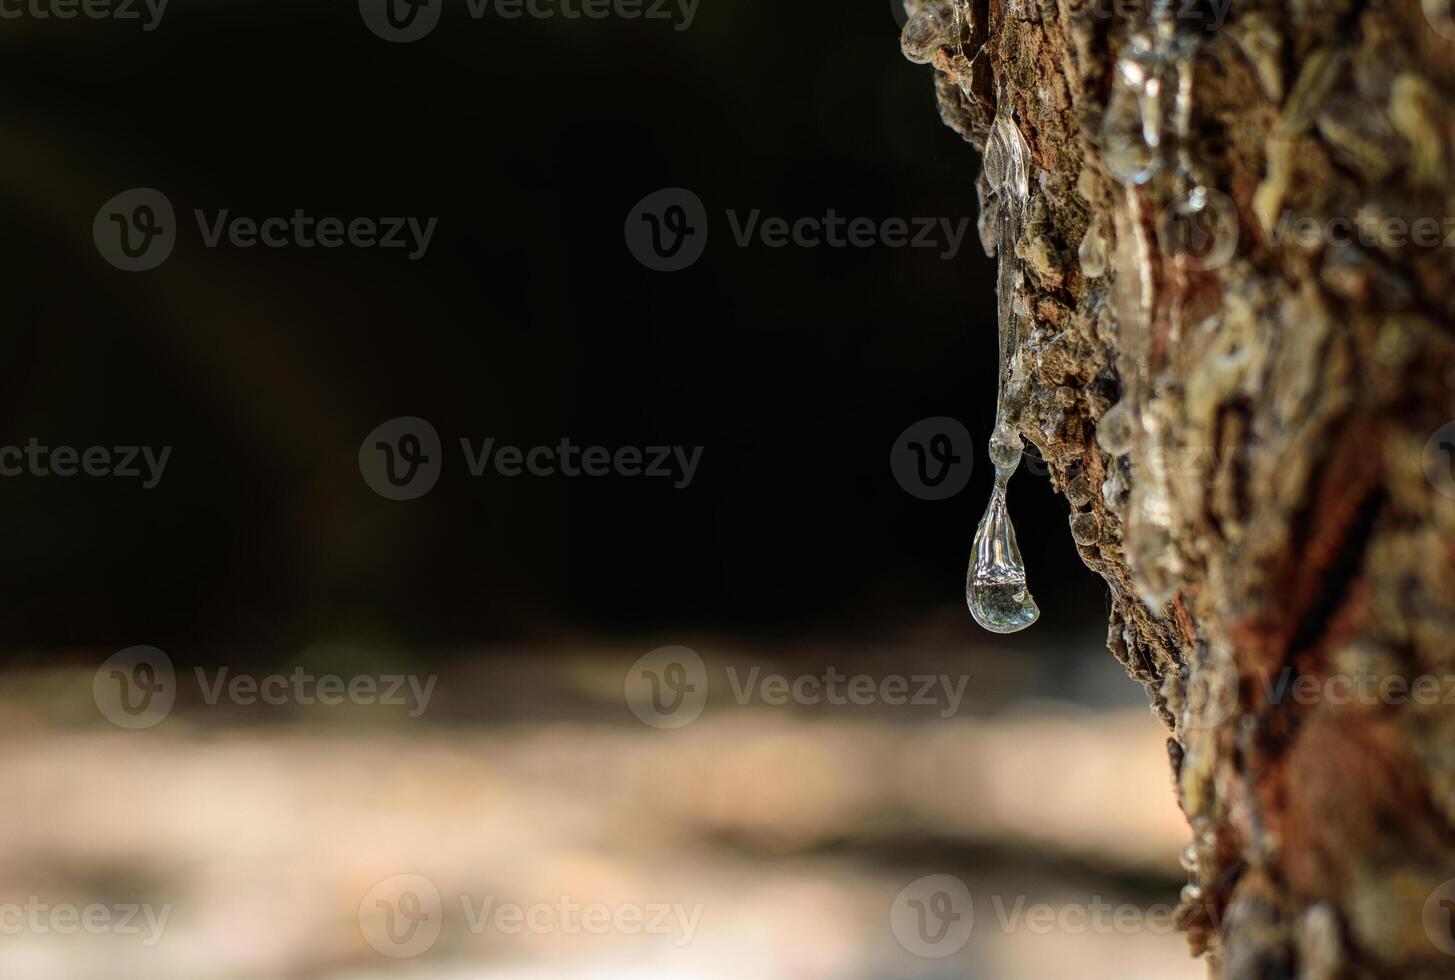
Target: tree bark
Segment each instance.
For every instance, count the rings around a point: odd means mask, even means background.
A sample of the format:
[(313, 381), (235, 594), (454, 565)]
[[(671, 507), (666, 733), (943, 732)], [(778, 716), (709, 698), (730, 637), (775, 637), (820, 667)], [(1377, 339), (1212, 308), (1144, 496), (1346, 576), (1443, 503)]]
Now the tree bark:
[[(1033, 158), (1029, 199), (1015, 245), (1029, 314), (1017, 339), (1028, 384), (1014, 426), (1048, 460), (1054, 485), (1069, 499), (1073, 532), (1085, 563), (1108, 582), (1113, 601), (1108, 643), (1166, 724), (1174, 789), (1194, 831), (1181, 916), (1195, 954), (1206, 953), (1215, 976), (1239, 978), (1437, 977), (1455, 972), (1455, 428), (1455, 283), (1455, 23), (1444, 0), (1241, 0), (1230, 9), (1184, 6), (1173, 14), (1181, 36), (1196, 36), (1188, 133), (1156, 153), (1184, 153), (1219, 208), (1186, 209), (1187, 174), (1169, 162), (1144, 184), (1112, 178), (1105, 118), (1117, 67), (1149, 13), (1089, 0), (972, 0), (932, 56), (944, 121), (983, 151), (997, 110), (1009, 111)], [(1099, 228), (1083, 266), (1077, 252), (1094, 220)], [(980, 177), (982, 211), (996, 190)], [(922, 0), (907, 0), (912, 16), (933, 10)], [(1107, 268), (1098, 270), (1096, 240), (1104, 239)]]

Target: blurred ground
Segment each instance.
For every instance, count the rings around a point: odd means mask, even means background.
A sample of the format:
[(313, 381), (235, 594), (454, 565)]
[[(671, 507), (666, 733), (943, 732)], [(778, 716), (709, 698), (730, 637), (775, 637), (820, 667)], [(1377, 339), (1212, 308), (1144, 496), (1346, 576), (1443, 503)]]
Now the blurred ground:
[[(44, 980), (213, 980), (575, 978), (850, 980), (877, 978), (1087, 978), (1171, 980), (1204, 976), (1181, 937), (1131, 913), (1118, 928), (1072, 916), (1047, 930), (1014, 912), (1044, 902), (1059, 912), (1107, 903), (1142, 910), (1173, 904), (1184, 879), (1174, 859), (1188, 832), (1171, 799), (1162, 729), (1143, 707), (1090, 710), (993, 689), (985, 679), (1017, 675), (981, 656), (962, 705), (947, 718), (944, 707), (739, 704), (722, 678), (727, 665), (777, 671), (772, 651), (714, 645), (711, 697), (700, 719), (672, 731), (643, 725), (623, 703), (623, 676), (645, 647), (575, 654), (538, 649), (456, 659), (440, 673), (432, 703), (417, 719), (395, 706), (207, 705), (180, 668), (176, 711), (154, 729), (127, 732), (104, 721), (91, 697), (94, 669), (73, 666), (12, 672), (0, 693), (0, 786), (0, 976)], [(890, 917), (901, 889), (930, 873), (958, 876), (973, 895), (973, 932), (963, 948), (942, 959), (916, 955), (897, 939)], [(510, 934), (495, 921), (476, 921), (482, 904), (559, 908), (562, 897), (581, 906), (683, 909), (693, 926), (650, 935), (612, 927), (599, 936), (557, 925)], [(439, 892), (438, 938), (413, 957), (390, 958), (369, 945), (381, 927), (371, 896), (398, 875), (420, 875)], [(172, 906), (159, 936), (18, 928), (3, 909), (37, 903)], [(930, 653), (838, 652), (836, 662), (881, 675), (937, 662)]]

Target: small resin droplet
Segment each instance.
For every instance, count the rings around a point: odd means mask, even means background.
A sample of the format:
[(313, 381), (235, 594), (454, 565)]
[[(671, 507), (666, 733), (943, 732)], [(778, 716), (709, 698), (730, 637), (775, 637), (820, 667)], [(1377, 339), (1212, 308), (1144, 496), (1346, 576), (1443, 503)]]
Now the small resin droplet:
[(1120, 60), (1116, 66), (1112, 92), (1103, 116), (1102, 131), (1102, 159), (1112, 176), (1123, 183), (1143, 184), (1158, 170), (1157, 146), (1160, 134), (1157, 107), (1160, 97), (1160, 81), (1150, 72), (1151, 62), (1141, 51)]
[(998, 141), (1004, 152), (1005, 160), (1003, 179), (1004, 192), (1023, 204), (1029, 192), (1029, 177), (1028, 172), (1030, 151), (1021, 133), (1008, 112), (997, 115), (993, 126), (999, 137)]
[(1109, 470), (1109, 475), (1102, 485), (1101, 489), (1103, 500), (1107, 508), (1118, 514), (1122, 514), (1128, 502), (1127, 498), (1129, 492), (1119, 466), (1111, 466)]
[(929, 63), (938, 49), (944, 45), (950, 36), (953, 20), (939, 4), (931, 3), (922, 8), (906, 22), (901, 35), (901, 43), (904, 56), (910, 61), (917, 64)]
[(1070, 527), (1073, 538), (1078, 545), (1088, 547), (1097, 543), (1100, 539), (1100, 526), (1094, 514), (1088, 513), (1074, 513), (1070, 519)]
[(989, 445), (989, 456), (998, 473), (1004, 470), (1006, 481), (1018, 466), (1023, 454), (1021, 437), (1002, 420), (993, 433)]
[(991, 189), (999, 194), (1005, 181), (1007, 161), (1007, 148), (998, 125), (993, 127), (988, 137), (983, 157), (983, 168), (986, 179)]
[(1097, 278), (1105, 273), (1107, 266), (1107, 256), (1104, 239), (1101, 233), (1100, 216), (1093, 216), (1078, 250), (1080, 265), (1084, 275), (1088, 278)]
[(973, 560), (967, 580), (967, 603), (975, 621), (985, 629), (998, 633), (1016, 632), (1033, 624), (1039, 616), (1039, 609), (1028, 590), (1024, 565), (1007, 511), (1005, 488), (1009, 473), (998, 469), (990, 503), (976, 531)]
[(1216, 269), (1226, 264), (1237, 251), (1239, 227), (1236, 206), (1225, 193), (1198, 184), (1172, 199), (1161, 211), (1156, 226), (1157, 240), (1165, 256), (1193, 271)]
[(1133, 437), (1130, 418), (1125, 402), (1118, 402), (1106, 411), (1096, 425), (1096, 440), (1103, 450), (1114, 457), (1129, 452), (1132, 447)]
[(1190, 873), (1195, 872), (1198, 866), (1196, 846), (1189, 844), (1182, 849), (1179, 856), (1181, 865), (1184, 870)]

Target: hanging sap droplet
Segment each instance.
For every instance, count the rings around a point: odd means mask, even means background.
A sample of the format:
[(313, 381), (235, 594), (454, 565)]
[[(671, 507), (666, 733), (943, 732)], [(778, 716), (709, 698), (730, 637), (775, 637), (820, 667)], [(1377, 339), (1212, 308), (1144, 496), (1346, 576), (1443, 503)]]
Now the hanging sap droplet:
[(1131, 420), (1125, 402), (1118, 402), (1106, 411), (1098, 422), (1096, 428), (1096, 440), (1103, 450), (1112, 456), (1119, 456), (1131, 451), (1133, 439)]
[(909, 61), (918, 64), (929, 63), (937, 50), (949, 41), (955, 21), (945, 7), (937, 3), (929, 3), (908, 19), (902, 31), (901, 44), (904, 55)]
[(999, 127), (993, 125), (987, 141), (983, 157), (983, 166), (986, 180), (991, 190), (999, 195), (1004, 184), (1006, 172), (1007, 150)]
[(1102, 121), (1102, 159), (1111, 175), (1123, 183), (1144, 184), (1158, 170), (1157, 146), (1160, 132), (1156, 106), (1160, 97), (1160, 83), (1150, 72), (1150, 62), (1145, 55), (1140, 53), (1120, 59), (1116, 66), (1112, 91)]
[(1230, 197), (1223, 192), (1200, 185), (1195, 185), (1169, 202), (1159, 214), (1156, 229), (1159, 246), (1168, 258), (1191, 270), (1214, 270), (1227, 263), (1235, 254), (1238, 242), (1239, 226), (1236, 206)]
[(1028, 627), (1039, 617), (1039, 610), (1028, 589), (1024, 567), (1006, 505), (1006, 486), (1022, 455), (1021, 438), (1008, 422), (1023, 399), (1025, 366), (1021, 357), (1020, 318), (1030, 314), (1029, 306), (1019, 290), (1025, 279), (1016, 246), (1028, 201), (1030, 156), (1026, 142), (1014, 123), (1008, 102), (1002, 89), (984, 155), (984, 180), (997, 204), (997, 319), (999, 334), (999, 379), (995, 424), (988, 451), (997, 470), (991, 498), (976, 531), (966, 585), (966, 601), (976, 622), (992, 632), (1009, 633)]
[(1124, 183), (1140, 184), (1146, 182), (1155, 171), (1153, 150), (1143, 141), (1140, 102), (1138, 92), (1119, 85), (1113, 92), (1104, 115), (1102, 131), (1102, 158), (1112, 177)]
[(1129, 491), (1125, 477), (1119, 465), (1113, 465), (1108, 468), (1108, 476), (1101, 486), (1102, 498), (1108, 509), (1118, 514), (1124, 513), (1129, 502)]
[(965, 99), (972, 104), (977, 101), (971, 86), (973, 67), (971, 59), (967, 58), (959, 46), (955, 44), (956, 30), (953, 28), (946, 49), (949, 53), (947, 72), (958, 88)]
[(1189, 873), (1193, 873), (1197, 870), (1198, 864), (1196, 847), (1192, 844), (1188, 844), (1181, 851), (1179, 857), (1182, 868)]
[[(992, 186), (1023, 204), (1029, 195), (1030, 150), (1014, 119), (1003, 95), (992, 125), (991, 141), (996, 143), (998, 158)], [(987, 145), (987, 174), (991, 174), (988, 156), (990, 149)]]
[(1021, 437), (1003, 420), (998, 420), (998, 426), (992, 433), (989, 445), (989, 456), (998, 473), (1004, 471), (1007, 479), (1018, 466), (1022, 458), (1023, 450)]
[(1078, 545), (1089, 547), (1097, 543), (1101, 536), (1100, 526), (1095, 515), (1091, 513), (1078, 512), (1071, 515), (1070, 522), (1070, 528), (1073, 539)]
[(972, 34), (975, 27), (975, 20), (968, 0), (952, 0), (957, 26), (962, 27), (967, 34)]
[(1101, 232), (1100, 215), (1092, 218), (1078, 250), (1080, 265), (1084, 275), (1089, 278), (1097, 278), (1105, 273), (1107, 266), (1107, 256), (1104, 239)]
[[(952, 57), (952, 68), (954, 77), (963, 96), (967, 102), (973, 105), (981, 102), (983, 93), (977, 92), (974, 85), (974, 67), (975, 59), (966, 56), (962, 44)], [(971, 30), (970, 26), (964, 26), (964, 36), (968, 36)]]
[(1039, 609), (1028, 590), (1024, 565), (1006, 506), (1006, 471), (998, 470), (990, 502), (975, 534), (973, 559), (967, 580), (967, 603), (975, 621), (985, 629), (998, 633), (1014, 633), (1033, 624), (1039, 618)]

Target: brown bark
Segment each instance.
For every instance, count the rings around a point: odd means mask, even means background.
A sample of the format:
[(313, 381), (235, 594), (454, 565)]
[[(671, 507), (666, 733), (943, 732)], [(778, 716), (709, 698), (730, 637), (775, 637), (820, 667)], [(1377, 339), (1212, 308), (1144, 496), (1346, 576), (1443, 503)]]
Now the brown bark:
[[(1166, 173), (1137, 188), (1110, 179), (1101, 127), (1115, 65), (1138, 13), (1077, 0), (971, 0), (971, 28), (935, 55), (936, 88), (946, 122), (983, 150), (998, 96), (1006, 99), (1034, 157), (1029, 210), (1018, 245), (1034, 324), (1022, 338), (1031, 398), (1015, 425), (1049, 462), (1054, 483), (1068, 498), (1082, 558), (1108, 582), (1114, 602), (1108, 642), (1167, 726), (1175, 792), (1194, 829), (1195, 871), (1181, 911), (1192, 944), (1224, 978), (1455, 976), (1455, 882), (1455, 611), (1455, 474), (1435, 432), (1455, 418), (1455, 26), (1441, 0), (1329, 0), (1240, 0), (1216, 30), (1203, 29), (1194, 68), (1190, 150), (1205, 181), (1234, 204), (1236, 250), (1225, 263), (1204, 263), (1159, 247), (1158, 221), (1177, 190)], [(1120, 398), (1131, 406), (1130, 450), (1113, 456), (1097, 444), (1096, 425)], [(1076, 254), (1093, 215), (1106, 232), (1109, 270), (1089, 279)], [(1420, 218), (1437, 221), (1435, 242), (1394, 240)], [(1294, 234), (1292, 220), (1315, 218), (1320, 241)], [(1338, 217), (1384, 222), (1345, 236)]]

